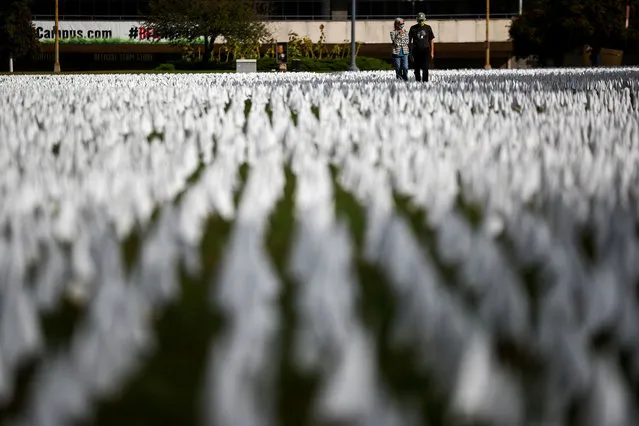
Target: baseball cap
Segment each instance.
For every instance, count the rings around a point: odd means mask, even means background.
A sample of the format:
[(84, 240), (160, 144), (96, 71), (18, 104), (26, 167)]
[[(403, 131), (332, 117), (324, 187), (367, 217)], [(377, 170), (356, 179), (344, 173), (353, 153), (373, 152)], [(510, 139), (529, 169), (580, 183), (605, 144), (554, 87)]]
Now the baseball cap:
[(424, 21), (426, 20), (426, 16), (425, 13), (421, 12), (419, 13), (418, 13), (417, 17), (417, 21)]

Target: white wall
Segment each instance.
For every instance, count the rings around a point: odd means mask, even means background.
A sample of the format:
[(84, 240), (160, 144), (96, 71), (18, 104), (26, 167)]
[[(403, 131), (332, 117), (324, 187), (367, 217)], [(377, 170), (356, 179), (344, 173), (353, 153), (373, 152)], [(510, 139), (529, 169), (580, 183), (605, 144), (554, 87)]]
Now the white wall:
[[(297, 33), (300, 37), (309, 36), (314, 43), (320, 39), (320, 25), (324, 25), (324, 32), (326, 36), (326, 43), (342, 43), (350, 39), (351, 25), (349, 21), (276, 21), (268, 23), (275, 39), (280, 42), (287, 41), (289, 30)], [(441, 20), (426, 22), (432, 27), (436, 37), (436, 42), (447, 43), (468, 43), (485, 42), (486, 20)], [(393, 21), (356, 21), (356, 37), (357, 41), (371, 44), (390, 43), (389, 34), (393, 27)], [(511, 21), (510, 19), (493, 19), (490, 25), (490, 41), (504, 42), (509, 40), (508, 32)], [(415, 22), (405, 21), (408, 27)]]
[[(133, 21), (60, 21), (60, 29), (65, 38), (79, 37), (84, 38), (113, 38), (128, 39), (132, 41), (147, 41), (154, 36), (146, 32), (142, 23)], [(349, 21), (271, 21), (268, 25), (277, 41), (281, 42), (288, 41), (289, 31), (295, 31), (300, 37), (309, 36), (313, 42), (318, 42), (320, 35), (320, 25), (324, 25), (324, 31), (327, 38), (326, 43), (332, 44), (350, 41), (351, 25)], [(485, 41), (485, 20), (442, 20), (438, 21), (428, 21), (436, 35), (436, 42), (445, 43), (473, 43)], [(370, 44), (383, 44), (390, 43), (389, 34), (393, 26), (393, 21), (367, 21), (356, 21), (356, 37), (357, 41)], [(508, 30), (511, 20), (507, 19), (496, 19), (491, 21), (491, 35), (490, 40), (499, 42), (508, 41)], [(33, 23), (40, 38), (52, 40), (54, 36), (54, 21), (34, 21)], [(407, 26), (413, 25), (415, 21), (406, 21)], [(218, 39), (218, 44), (224, 41)]]

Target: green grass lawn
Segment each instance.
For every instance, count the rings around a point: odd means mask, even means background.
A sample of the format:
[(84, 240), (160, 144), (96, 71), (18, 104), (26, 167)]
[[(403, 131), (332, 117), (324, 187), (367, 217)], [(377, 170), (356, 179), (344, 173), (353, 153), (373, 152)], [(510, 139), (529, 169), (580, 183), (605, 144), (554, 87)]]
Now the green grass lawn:
[[(96, 401), (92, 416), (78, 424), (86, 426), (175, 426), (200, 424), (200, 405), (208, 354), (225, 326), (225, 317), (209, 301), (215, 278), (220, 269), (233, 225), (214, 214), (207, 219), (200, 247), (201, 274), (192, 276), (181, 270), (179, 297), (161, 310), (153, 313), (154, 350), (141, 363), (141, 368), (126, 381), (119, 392)], [(364, 259), (365, 212), (362, 205), (337, 183), (337, 168), (332, 168), (336, 216), (349, 224), (354, 245), (354, 267), (359, 291), (362, 295), (357, 310), (361, 320), (367, 326), (378, 345), (375, 354), (382, 376), (392, 392), (400, 398), (418, 398), (422, 420), (430, 424), (442, 424), (446, 400), (434, 390), (431, 378), (423, 374), (412, 348), (393, 348), (390, 339), (397, 311), (391, 286), (380, 268)], [(284, 192), (270, 218), (270, 225), (264, 240), (264, 246), (282, 282), (279, 304), (282, 326), (278, 333), (281, 353), (275, 389), (278, 393), (276, 415), (279, 424), (286, 426), (312, 424), (313, 403), (318, 397), (320, 375), (298, 369), (293, 362), (293, 344), (299, 316), (296, 306), (300, 283), (295, 281), (287, 270), (295, 228), (295, 206), (296, 176), (287, 168)], [(85, 309), (67, 300), (54, 312), (42, 318), (47, 352), (68, 347), (75, 328), (84, 318)], [(20, 368), (15, 396), (11, 403), (0, 407), (0, 418), (9, 418), (25, 409), (27, 393), (40, 360), (36, 359)], [(139, 260), (140, 242), (145, 237), (137, 231), (122, 242), (122, 258), (128, 269)], [(235, 195), (235, 205), (239, 202), (249, 169), (247, 164), (240, 169), (241, 183)], [(408, 213), (407, 203), (399, 203), (398, 208), (407, 219), (418, 213)], [(432, 244), (431, 240), (422, 240), (426, 244)]]

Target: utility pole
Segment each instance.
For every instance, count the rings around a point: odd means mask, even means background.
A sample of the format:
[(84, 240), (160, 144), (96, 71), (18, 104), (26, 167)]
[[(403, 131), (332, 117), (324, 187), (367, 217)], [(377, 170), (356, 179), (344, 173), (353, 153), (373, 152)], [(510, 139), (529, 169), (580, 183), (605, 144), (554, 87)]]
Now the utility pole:
[(349, 71), (359, 71), (359, 70), (356, 64), (356, 33), (355, 29), (356, 23), (356, 0), (352, 0), (351, 13), (351, 62), (350, 66)]
[(58, 6), (59, 0), (55, 0), (55, 56), (54, 73), (60, 73), (59, 52), (59, 8)]
[(486, 0), (486, 52), (485, 65), (485, 69), (491, 69), (490, 60), (490, 0)]
[(622, 58), (624, 59), (622, 62), (627, 63), (625, 60), (627, 53), (628, 33), (629, 29), (630, 9), (630, 0), (626, 0), (626, 13), (625, 22), (624, 43), (624, 49)]

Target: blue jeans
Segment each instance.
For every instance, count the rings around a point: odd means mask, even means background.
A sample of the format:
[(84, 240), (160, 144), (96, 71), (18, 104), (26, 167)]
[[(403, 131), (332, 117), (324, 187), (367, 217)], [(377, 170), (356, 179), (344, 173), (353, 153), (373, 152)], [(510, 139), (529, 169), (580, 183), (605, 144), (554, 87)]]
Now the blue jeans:
[(399, 79), (408, 80), (408, 55), (393, 55), (392, 60), (393, 58), (393, 66), (396, 72), (396, 77)]

